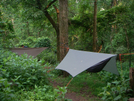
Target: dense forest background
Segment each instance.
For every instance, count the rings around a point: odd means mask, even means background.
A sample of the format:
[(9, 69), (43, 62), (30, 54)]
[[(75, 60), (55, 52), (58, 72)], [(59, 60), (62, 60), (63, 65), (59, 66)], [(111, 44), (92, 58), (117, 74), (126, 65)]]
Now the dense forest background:
[[(9, 47), (18, 47), (23, 44), (28, 46), (29, 47), (36, 47), (37, 41), (38, 40), (45, 39), (50, 41), (51, 47), (55, 48), (56, 50), (56, 42), (57, 38), (56, 32), (53, 27), (49, 20), (47, 18), (42, 10), (38, 10), (36, 7), (36, 1), (32, 0), (25, 2), (27, 1), (20, 1), (22, 0), (15, 1), (11, 1), (5, 2), (4, 0), (1, 4), (1, 16), (2, 22), (6, 22), (13, 26), (12, 31), (14, 31), (12, 35), (9, 31), (6, 31), (3, 35), (2, 43), (5, 44), (5, 38), (6, 38), (13, 35), (15, 37), (10, 39), (10, 43)], [(133, 17), (134, 19), (133, 12), (133, 0), (128, 1), (122, 0), (104, 0), (102, 1), (98, 0), (97, 3), (97, 39), (96, 37), (97, 43), (97, 51), (99, 51), (101, 45), (103, 47), (102, 48), (101, 52), (112, 53), (123, 53), (128, 52), (133, 49)], [(93, 28), (94, 6), (94, 1), (92, 0), (83, 0), (85, 1), (78, 0), (74, 0), (72, 1), (68, 1), (68, 16), (69, 22), (68, 20), (69, 28), (68, 34), (69, 44), (69, 48), (81, 50), (93, 51)], [(56, 6), (58, 10), (58, 1), (57, 1), (47, 9), (47, 11), (54, 21), (57, 22), (57, 13), (55, 9)], [(46, 1), (41, 1), (44, 7), (45, 8), (49, 3), (53, 1), (54, 0)], [(42, 44), (43, 46), (43, 42), (42, 40)]]
[[(49, 81), (46, 80), (48, 75), (45, 77), (41, 76), (47, 71), (41, 70), (40, 62), (44, 66), (51, 64), (51, 65), (55, 66), (59, 63), (58, 59), (59, 53), (60, 35), (59, 25), (60, 21), (59, 16), (61, 3), (58, 2), (61, 0), (2, 0), (0, 3), (0, 49), (1, 49), (0, 53), (2, 54), (0, 58), (0, 93), (1, 97), (0, 98), (4, 101), (8, 101), (7, 96), (14, 100), (14, 96), (19, 96), (15, 99), (25, 99), (27, 94), (29, 94), (29, 98), (26, 99), (38, 99), (32, 97), (33, 92), (27, 92), (30, 87), (35, 89), (33, 91), (40, 95), (40, 91), (48, 93), (44, 98), (41, 97), (45, 95), (38, 97), (43, 101), (46, 96), (47, 101), (53, 101), (58, 96), (59, 96), (53, 88), (49, 87), (48, 84)], [(64, 48), (76, 49), (78, 50), (93, 51), (103, 53), (119, 54), (128, 53), (134, 53), (134, 10), (134, 0), (71, 0), (64, 0), (68, 2), (68, 9), (67, 13), (68, 13), (67, 19), (68, 23), (67, 28), (67, 34), (65, 37), (67, 43), (64, 43), (65, 47)], [(121, 58), (123, 62), (120, 69), (120, 61), (117, 61), (117, 66), (120, 73), (121, 77), (116, 76), (105, 72), (100, 72), (99, 75), (102, 75), (102, 82), (115, 82), (113, 83), (108, 83), (101, 94), (100, 94), (103, 100), (122, 101), (126, 101), (132, 94), (128, 83), (129, 77), (129, 67), (134, 66), (133, 61), (132, 61), (134, 57), (125, 56)], [(21, 47), (21, 44), (31, 48), (38, 47), (50, 47), (44, 51), (40, 54), (32, 61), (32, 57), (28, 59), (24, 54), (21, 58), (12, 53), (8, 51), (11, 48)], [(95, 17), (94, 14), (95, 6), (95, 2), (97, 7), (96, 24), (96, 35), (94, 38), (94, 21)], [(43, 91), (41, 87), (44, 83), (48, 86), (42, 86), (46, 89)], [(65, 88), (60, 88), (61, 91), (64, 92)], [(59, 74), (61, 72), (57, 71), (53, 73)], [(127, 90), (130, 95), (125, 95)], [(118, 85), (115, 88), (112, 84)], [(22, 87), (24, 91), (19, 91)], [(52, 92), (54, 95), (51, 97), (50, 96)], [(97, 43), (94, 46), (94, 40)], [(39, 78), (42, 81), (38, 82)], [(118, 93), (113, 94), (113, 91)], [(96, 50), (93, 50), (95, 46)], [(15, 70), (17, 72), (12, 72)], [(13, 87), (15, 89), (12, 91)], [(50, 100), (47, 99), (53, 98)], [(19, 66), (20, 70), (18, 68)], [(108, 95), (111, 94), (111, 96)]]

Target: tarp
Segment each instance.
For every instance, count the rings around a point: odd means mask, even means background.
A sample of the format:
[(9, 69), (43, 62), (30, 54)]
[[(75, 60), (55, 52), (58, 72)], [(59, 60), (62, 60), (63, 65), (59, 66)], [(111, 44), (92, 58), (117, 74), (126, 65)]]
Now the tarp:
[(19, 55), (24, 54), (24, 53), (28, 54), (29, 57), (30, 55), (35, 57), (39, 54), (44, 50), (48, 48), (47, 47), (43, 47), (41, 48), (17, 48), (11, 49), (11, 51)]
[(117, 55), (115, 54), (110, 54), (100, 53), (92, 52), (82, 51), (70, 49), (69, 50), (67, 54), (61, 62), (55, 69), (58, 69), (63, 70), (67, 72), (74, 77), (82, 72), (86, 70), (90, 72), (98, 72), (102, 70), (105, 70), (112, 73), (119, 75), (116, 65), (116, 59)]

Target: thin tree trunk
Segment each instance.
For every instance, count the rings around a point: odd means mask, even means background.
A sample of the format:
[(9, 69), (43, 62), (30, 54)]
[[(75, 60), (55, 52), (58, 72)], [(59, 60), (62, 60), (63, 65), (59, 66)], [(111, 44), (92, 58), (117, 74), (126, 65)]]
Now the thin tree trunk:
[(117, 0), (112, 0), (111, 3), (111, 9), (112, 7), (117, 5)]
[(55, 11), (56, 9), (57, 17), (57, 28), (58, 26), (57, 35), (57, 60), (60, 61), (60, 40), (59, 36), (60, 38), (59, 33), (59, 10), (54, 4)]
[(57, 60), (60, 61), (60, 38), (58, 37), (60, 37), (59, 33), (59, 29), (57, 32)]
[[(111, 50), (110, 50), (110, 53), (113, 53), (113, 45), (112, 45), (113, 35), (110, 36), (110, 44), (111, 44)], [(117, 0), (113, 0), (111, 1), (111, 9), (112, 7), (117, 5)], [(113, 25), (111, 26), (111, 31), (113, 33), (116, 32), (116, 30), (117, 28), (116, 28), (116, 25)], [(114, 15), (115, 15), (115, 14)], [(116, 17), (116, 16), (115, 16)]]
[(11, 19), (13, 27), (14, 30), (15, 28), (14, 23), (14, 19)]
[(127, 47), (129, 51), (129, 41), (128, 37), (127, 30), (125, 27), (124, 25), (124, 27), (126, 36)]
[(94, 23), (93, 36), (93, 51), (96, 52), (97, 50), (96, 51), (97, 43), (97, 0), (95, 0), (94, 5)]
[(27, 33), (29, 37), (30, 35), (29, 26), (29, 22), (27, 22)]

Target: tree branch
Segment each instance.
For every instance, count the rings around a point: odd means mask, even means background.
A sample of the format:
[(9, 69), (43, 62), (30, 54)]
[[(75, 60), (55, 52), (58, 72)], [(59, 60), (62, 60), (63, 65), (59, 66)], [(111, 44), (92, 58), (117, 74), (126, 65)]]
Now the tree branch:
[(58, 29), (59, 31), (58, 26), (51, 17), (47, 11), (44, 11), (45, 15), (51, 23), (53, 27), (53, 29), (54, 27), (57, 33)]
[(57, 13), (57, 23), (59, 23), (59, 11), (55, 5), (54, 6), (54, 7)]
[(58, 0), (54, 0), (48, 4), (44, 10), (47, 10), (49, 6), (51, 6), (53, 3), (57, 1)]
[(55, 1), (56, 1), (58, 0), (54, 0), (47, 5), (43, 11), (42, 6), (40, 0), (36, 0), (37, 2), (38, 7), (35, 8), (39, 8), (37, 9), (42, 10), (47, 18), (49, 20), (53, 27), (56, 31), (57, 33), (59, 31), (58, 26), (54, 21), (49, 14), (47, 10)]

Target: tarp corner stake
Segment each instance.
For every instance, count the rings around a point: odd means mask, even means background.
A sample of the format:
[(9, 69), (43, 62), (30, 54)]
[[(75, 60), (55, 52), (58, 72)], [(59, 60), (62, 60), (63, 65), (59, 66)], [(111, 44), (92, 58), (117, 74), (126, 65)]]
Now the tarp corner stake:
[(119, 75), (119, 73), (116, 66), (116, 59), (117, 55), (115, 54), (108, 54), (102, 53), (90, 52), (77, 50), (69, 49), (68, 53), (67, 54), (61, 62), (55, 69), (59, 69), (67, 72), (74, 77), (82, 72), (86, 70), (90, 72), (98, 72), (102, 70), (105, 70), (109, 72), (113, 73), (117, 75)]

